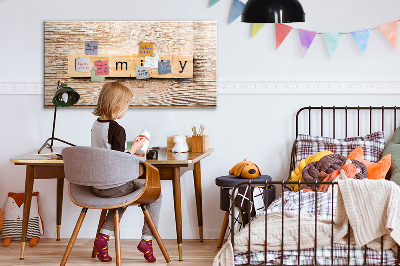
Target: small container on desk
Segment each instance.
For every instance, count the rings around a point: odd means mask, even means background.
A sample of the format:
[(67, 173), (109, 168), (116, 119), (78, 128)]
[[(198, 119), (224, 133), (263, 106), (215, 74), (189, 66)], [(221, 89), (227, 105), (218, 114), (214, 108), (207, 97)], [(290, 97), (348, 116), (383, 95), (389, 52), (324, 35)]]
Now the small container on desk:
[(192, 136), (191, 139), (191, 151), (194, 152), (204, 152), (208, 150), (209, 148), (209, 136), (207, 135), (203, 135), (199, 136)]

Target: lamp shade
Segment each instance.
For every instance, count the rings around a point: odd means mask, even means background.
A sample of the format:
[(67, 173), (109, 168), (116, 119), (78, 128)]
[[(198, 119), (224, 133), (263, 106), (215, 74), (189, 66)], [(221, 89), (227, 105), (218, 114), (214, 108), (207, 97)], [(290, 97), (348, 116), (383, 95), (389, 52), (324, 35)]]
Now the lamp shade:
[(78, 102), (80, 95), (74, 90), (70, 87), (69, 88), (66, 84), (62, 83), (63, 84), (59, 85), (57, 90), (52, 100), (52, 103), (57, 107), (66, 107), (71, 106)]
[(249, 0), (245, 5), (242, 13), (242, 17), (241, 21), (249, 23), (280, 23), (301, 22), (305, 22), (305, 14), (303, 8), (301, 4), (298, 0)]

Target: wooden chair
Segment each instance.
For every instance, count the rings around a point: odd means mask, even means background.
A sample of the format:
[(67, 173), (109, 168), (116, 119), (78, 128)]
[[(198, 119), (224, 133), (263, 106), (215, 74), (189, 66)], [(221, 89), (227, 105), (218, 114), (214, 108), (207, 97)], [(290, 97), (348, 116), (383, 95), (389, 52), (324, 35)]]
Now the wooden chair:
[[(65, 179), (69, 181), (69, 196), (73, 203), (81, 207), (83, 207), (63, 257), (60, 265), (65, 265), (67, 261), (88, 209), (102, 209), (96, 236), (97, 237), (102, 226), (105, 220), (106, 214), (108, 209), (117, 209), (114, 218), (116, 265), (121, 265), (120, 233), (118, 208), (131, 205), (139, 205), (142, 209), (146, 220), (158, 244), (167, 263), (171, 261), (166, 249), (145, 204), (151, 203), (158, 199), (161, 192), (161, 187), (159, 173), (157, 169), (151, 165), (142, 161), (138, 170), (138, 160), (141, 161), (139, 157), (122, 152), (92, 147), (72, 147), (64, 148), (62, 152), (64, 164)], [(134, 176), (141, 176), (146, 178), (138, 181), (144, 181), (144, 187), (126, 196), (115, 198), (103, 198), (95, 196), (91, 190), (91, 186), (114, 185), (119, 183), (128, 182)], [(96, 251), (93, 247), (92, 257), (96, 257)]]

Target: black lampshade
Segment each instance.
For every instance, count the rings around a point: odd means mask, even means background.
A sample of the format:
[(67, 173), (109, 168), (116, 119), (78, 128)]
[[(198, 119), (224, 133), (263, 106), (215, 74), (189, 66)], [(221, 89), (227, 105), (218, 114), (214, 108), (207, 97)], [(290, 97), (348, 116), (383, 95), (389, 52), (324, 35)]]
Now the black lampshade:
[(60, 107), (66, 107), (71, 106), (78, 102), (80, 95), (74, 90), (72, 88), (68, 86), (64, 83), (60, 84), (62, 85), (59, 85), (57, 90), (52, 100), (52, 102), (55, 106)]
[(305, 14), (303, 8), (301, 4), (298, 0), (249, 0), (245, 5), (243, 10), (242, 15), (241, 21), (249, 23), (280, 23), (301, 22), (305, 22)]

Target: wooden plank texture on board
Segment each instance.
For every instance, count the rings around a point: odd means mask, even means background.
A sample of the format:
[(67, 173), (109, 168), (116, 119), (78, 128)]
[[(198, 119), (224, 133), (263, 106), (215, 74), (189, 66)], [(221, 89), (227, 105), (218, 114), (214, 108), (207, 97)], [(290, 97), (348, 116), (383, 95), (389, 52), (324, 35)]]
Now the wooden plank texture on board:
[[(166, 108), (170, 107), (193, 108), (201, 107), (210, 108), (216, 108), (216, 65), (217, 55), (216, 22), (160, 21), (46, 21), (45, 26), (45, 84), (44, 103), (45, 107), (52, 107), (52, 99), (59, 80), (64, 80), (82, 96), (79, 101), (74, 107), (94, 107), (97, 103), (97, 98), (103, 84), (102, 82), (92, 82), (87, 77), (88, 73), (82, 73), (82, 77), (71, 78), (68, 74), (72, 67), (68, 65), (68, 54), (84, 54), (84, 41), (97, 41), (99, 45), (99, 55), (116, 55), (125, 56), (139, 53), (139, 41), (154, 43), (154, 53), (161, 56), (166, 55), (192, 56), (193, 56), (193, 78), (158, 78), (156, 71), (150, 71), (153, 78), (145, 80), (138, 80), (134, 78), (136, 61), (132, 58), (130, 70), (131, 78), (113, 76), (113, 72), (110, 68), (110, 77), (106, 77), (106, 81), (120, 81), (131, 89), (134, 95), (130, 107), (143, 107)], [(115, 64), (111, 57), (109, 63)]]

